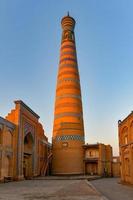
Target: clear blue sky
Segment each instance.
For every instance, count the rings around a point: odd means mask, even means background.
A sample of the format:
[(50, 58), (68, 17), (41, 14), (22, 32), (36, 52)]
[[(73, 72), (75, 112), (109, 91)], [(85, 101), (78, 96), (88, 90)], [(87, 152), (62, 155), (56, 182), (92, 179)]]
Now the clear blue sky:
[(50, 141), (52, 133), (55, 89), (59, 58), (59, 52), (61, 35), (60, 20), (66, 14), (69, 9), (70, 15), (74, 17), (77, 23), (75, 29), (77, 49), (79, 68), (81, 81), (83, 104), (86, 142), (91, 143), (102, 142), (106, 144), (110, 143), (114, 148), (114, 153), (117, 154), (118, 146), (118, 138), (117, 121), (127, 116), (133, 108), (133, 0), (113, 0), (111, 1), (103, 0), (28, 0), (0, 0), (0, 92), (0, 115), (4, 117), (14, 106), (13, 101), (17, 99), (21, 99), (40, 115), (40, 120), (43, 124)]

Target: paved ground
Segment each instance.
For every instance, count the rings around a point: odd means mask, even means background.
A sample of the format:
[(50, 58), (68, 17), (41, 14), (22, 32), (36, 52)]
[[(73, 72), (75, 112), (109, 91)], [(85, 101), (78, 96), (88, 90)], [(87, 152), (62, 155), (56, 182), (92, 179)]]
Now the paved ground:
[(91, 182), (96, 189), (104, 195), (110, 200), (133, 200), (133, 186), (125, 185), (123, 185), (119, 183), (121, 181), (117, 178), (105, 178), (107, 179), (103, 178), (105, 179), (100, 179), (92, 181)]
[[(30, 180), (18, 182), (13, 182), (0, 184), (0, 200), (54, 200), (107, 200), (105, 199), (114, 200), (133, 200), (133, 186), (130, 186), (119, 184), (119, 179), (113, 178), (105, 178), (107, 179), (102, 179), (94, 180), (89, 182), (85, 180)], [(93, 188), (95, 188), (100, 192), (98, 192)]]
[(90, 186), (86, 180), (29, 180), (25, 181), (17, 182), (13, 182), (2, 184), (0, 184), (0, 200), (103, 200), (104, 198), (102, 195), (97, 192), (96, 192), (94, 188)]
[(102, 177), (99, 176), (95, 176), (83, 175), (79, 175), (75, 176), (77, 175), (70, 176), (72, 175), (68, 176), (69, 175), (65, 176), (66, 175), (62, 176), (45, 176), (35, 177), (34, 180), (85, 180), (83, 179), (87, 180), (85, 179), (90, 180), (94, 180)]

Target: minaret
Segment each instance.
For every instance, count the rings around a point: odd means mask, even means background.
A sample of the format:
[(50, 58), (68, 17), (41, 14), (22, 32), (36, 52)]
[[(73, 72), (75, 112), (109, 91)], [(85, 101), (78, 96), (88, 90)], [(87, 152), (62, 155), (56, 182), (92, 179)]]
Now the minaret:
[(61, 22), (62, 30), (62, 36), (60, 52), (60, 58), (56, 89), (55, 110), (54, 115), (53, 136), (52, 141), (53, 149), (52, 172), (52, 174), (56, 175), (75, 174), (83, 174), (83, 151), (82, 147), (84, 143), (84, 131), (83, 118), (82, 105), (80, 83), (77, 59), (76, 50), (74, 30), (75, 24), (75, 20), (71, 17), (70, 17), (68, 12), (68, 15), (62, 18)]

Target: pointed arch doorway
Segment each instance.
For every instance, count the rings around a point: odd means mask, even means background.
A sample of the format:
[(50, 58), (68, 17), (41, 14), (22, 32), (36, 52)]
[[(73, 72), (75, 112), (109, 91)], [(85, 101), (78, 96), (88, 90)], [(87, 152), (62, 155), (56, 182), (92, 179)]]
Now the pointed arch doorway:
[(32, 135), (30, 131), (29, 133), (26, 134), (24, 138), (24, 152), (23, 157), (24, 155), (23, 162), (23, 174), (25, 179), (30, 179), (33, 175), (33, 152), (34, 140)]

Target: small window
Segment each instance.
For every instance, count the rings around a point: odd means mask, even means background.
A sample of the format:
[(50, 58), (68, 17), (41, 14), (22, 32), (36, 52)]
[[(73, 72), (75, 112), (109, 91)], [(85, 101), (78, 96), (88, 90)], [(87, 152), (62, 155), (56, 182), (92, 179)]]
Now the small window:
[(128, 137), (126, 135), (124, 138), (124, 144), (127, 144), (128, 142)]

